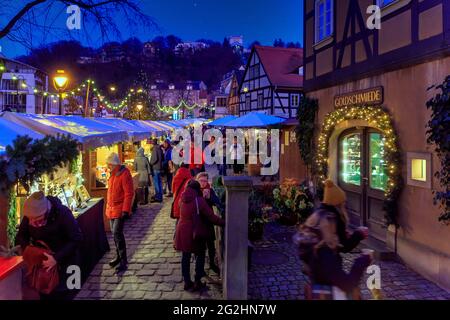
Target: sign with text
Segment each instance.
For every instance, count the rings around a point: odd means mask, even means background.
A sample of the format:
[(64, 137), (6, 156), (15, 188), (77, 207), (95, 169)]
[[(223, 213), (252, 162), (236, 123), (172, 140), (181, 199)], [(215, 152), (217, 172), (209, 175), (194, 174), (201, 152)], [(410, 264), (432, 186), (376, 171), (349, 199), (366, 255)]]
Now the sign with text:
[(350, 93), (341, 95), (335, 96), (334, 100), (334, 104), (335, 108), (347, 106), (366, 105), (377, 105), (382, 104), (384, 100), (384, 96), (383, 87), (376, 87), (378, 88), (373, 88), (365, 90)]

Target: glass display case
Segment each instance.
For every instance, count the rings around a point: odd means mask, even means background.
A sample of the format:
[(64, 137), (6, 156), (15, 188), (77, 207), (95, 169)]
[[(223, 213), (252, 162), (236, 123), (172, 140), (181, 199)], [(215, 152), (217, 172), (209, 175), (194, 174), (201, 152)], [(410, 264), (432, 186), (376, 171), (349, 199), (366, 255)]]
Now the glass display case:
[(369, 145), (370, 173), (370, 187), (373, 189), (385, 191), (386, 189), (388, 179), (387, 170), (387, 166), (385, 160), (385, 151), (384, 146), (385, 140), (381, 133), (370, 133), (369, 138)]
[(346, 136), (341, 140), (341, 150), (342, 154), (341, 159), (342, 163), (341, 178), (344, 183), (360, 186), (361, 184), (361, 135), (358, 133), (354, 133)]

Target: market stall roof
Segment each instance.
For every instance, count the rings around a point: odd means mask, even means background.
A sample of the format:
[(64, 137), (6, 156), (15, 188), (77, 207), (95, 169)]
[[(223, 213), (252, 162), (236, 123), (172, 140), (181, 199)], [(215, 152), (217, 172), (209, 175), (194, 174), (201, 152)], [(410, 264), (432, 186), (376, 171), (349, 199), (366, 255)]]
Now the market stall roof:
[(12, 145), (13, 141), (19, 136), (24, 136), (26, 135), (34, 139), (41, 139), (45, 136), (26, 127), (10, 121), (4, 118), (0, 118), (0, 156), (4, 155), (6, 151), (6, 147), (9, 145)]
[(168, 132), (175, 129), (174, 127), (167, 124), (163, 123), (160, 121), (155, 121), (145, 120), (147, 121), (142, 121), (149, 124), (150, 125), (155, 126), (161, 129), (162, 131), (167, 132)]
[(107, 146), (115, 143), (128, 140), (128, 135), (126, 131), (118, 129), (114, 127), (97, 122), (91, 119), (85, 118), (78, 116), (66, 116), (46, 115), (26, 114), (9, 112), (5, 112), (2, 116), (6, 119), (21, 125), (45, 135), (53, 135), (62, 134), (69, 135), (87, 148), (95, 148), (103, 146)]
[(127, 122), (129, 122), (138, 127), (142, 127), (145, 130), (153, 130), (152, 135), (160, 136), (161, 135), (166, 131), (163, 127), (157, 125), (157, 124), (149, 122), (150, 121), (136, 120), (127, 120)]
[(173, 129), (175, 129), (184, 128), (185, 126), (185, 125), (177, 123), (174, 121), (158, 121), (158, 123), (169, 126), (170, 127)]
[(145, 127), (137, 125), (131, 121), (118, 118), (95, 118), (94, 121), (102, 123), (116, 128), (120, 130), (123, 130), (127, 132), (131, 141), (141, 141), (146, 139), (150, 137), (150, 136), (158, 131), (157, 129), (150, 126)]
[(227, 123), (233, 120), (237, 119), (237, 117), (233, 115), (229, 115), (215, 120), (209, 123), (208, 125), (210, 126), (214, 126), (219, 127), (223, 126)]
[(261, 113), (253, 112), (228, 122), (223, 125), (224, 127), (237, 128), (249, 128), (266, 127), (272, 125), (276, 125), (284, 122), (286, 119), (274, 116), (263, 114)]

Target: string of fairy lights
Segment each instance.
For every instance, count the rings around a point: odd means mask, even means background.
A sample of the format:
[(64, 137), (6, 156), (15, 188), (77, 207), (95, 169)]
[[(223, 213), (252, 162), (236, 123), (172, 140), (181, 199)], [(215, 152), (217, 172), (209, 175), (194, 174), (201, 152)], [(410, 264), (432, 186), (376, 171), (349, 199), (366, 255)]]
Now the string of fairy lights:
[[(85, 96), (85, 91), (89, 88), (90, 93), (97, 98), (100, 104), (113, 111), (120, 111), (129, 105), (129, 101), (134, 97), (147, 92), (143, 88), (135, 89), (130, 89), (124, 98), (116, 104), (106, 99), (106, 95), (102, 93), (100, 89), (96, 86), (96, 82), (90, 79), (86, 79), (77, 87), (65, 92), (61, 93), (63, 99), (69, 96), (75, 97), (80, 96)], [(203, 107), (195, 103), (190, 105), (185, 100), (181, 100), (178, 105), (174, 106), (166, 105), (162, 105), (160, 101), (156, 101), (156, 108), (161, 112), (169, 114), (172, 114), (181, 110), (186, 110), (191, 111), (197, 108)], [(34, 94), (41, 94), (46, 97), (48, 96), (52, 99), (59, 97), (59, 93), (54, 93), (36, 88), (37, 87), (31, 87), (23, 81), (21, 85), (22, 89), (26, 89), (28, 88), (32, 90)], [(13, 80), (19, 80), (14, 75)], [(111, 91), (115, 91), (115, 89)]]
[(364, 120), (372, 127), (378, 128), (384, 134), (385, 160), (387, 163), (387, 173), (388, 177), (385, 194), (384, 208), (386, 212), (386, 223), (397, 225), (397, 201), (403, 186), (403, 181), (401, 171), (401, 154), (397, 137), (391, 118), (387, 110), (382, 107), (368, 106), (347, 106), (335, 110), (327, 115), (324, 120), (322, 130), (318, 139), (318, 148), (315, 161), (316, 169), (321, 184), (327, 179), (329, 162), (329, 146), (328, 142), (336, 126), (345, 121), (352, 120)]

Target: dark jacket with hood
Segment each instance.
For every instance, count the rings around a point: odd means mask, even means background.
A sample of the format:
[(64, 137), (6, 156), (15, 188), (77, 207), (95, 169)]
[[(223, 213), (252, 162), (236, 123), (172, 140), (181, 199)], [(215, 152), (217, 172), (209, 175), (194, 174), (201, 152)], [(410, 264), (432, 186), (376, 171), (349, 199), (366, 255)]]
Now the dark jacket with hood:
[(158, 144), (155, 144), (153, 147), (150, 160), (150, 166), (151, 164), (153, 170), (157, 171), (161, 171), (163, 170), (163, 166), (164, 156), (163, 152)]
[(63, 205), (59, 199), (54, 197), (48, 196), (47, 198), (50, 202), (52, 207), (48, 216), (46, 225), (38, 228), (30, 225), (28, 217), (24, 217), (21, 222), (16, 239), (16, 245), (20, 245), (23, 250), (31, 244), (37, 244), (36, 241), (44, 241), (54, 253), (54, 257), (58, 264), (61, 282), (67, 277), (66, 270), (69, 265), (79, 265), (78, 247), (83, 239), (83, 236), (78, 224), (70, 209)]
[(206, 241), (200, 240), (194, 240), (193, 236), (194, 228), (193, 222), (194, 216), (197, 212), (196, 198), (198, 205), (199, 213), (204, 221), (208, 221), (213, 224), (223, 226), (224, 224), (224, 220), (214, 214), (213, 210), (207, 203), (204, 198), (199, 195), (196, 190), (188, 187), (182, 195), (180, 203), (180, 218), (177, 226), (175, 240), (175, 247), (177, 251), (186, 252), (197, 253), (205, 247)]

